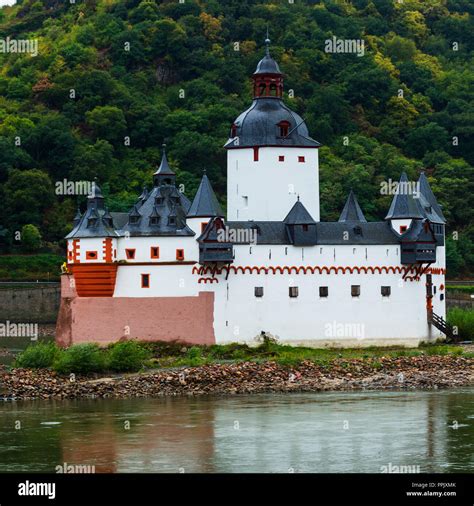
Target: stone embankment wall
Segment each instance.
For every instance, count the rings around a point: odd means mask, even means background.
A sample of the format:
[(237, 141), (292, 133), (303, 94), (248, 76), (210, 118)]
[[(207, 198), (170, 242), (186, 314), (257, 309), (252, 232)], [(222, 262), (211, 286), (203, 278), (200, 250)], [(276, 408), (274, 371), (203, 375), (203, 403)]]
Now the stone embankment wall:
[(0, 322), (8, 321), (22, 323), (56, 323), (60, 302), (60, 283), (0, 283)]

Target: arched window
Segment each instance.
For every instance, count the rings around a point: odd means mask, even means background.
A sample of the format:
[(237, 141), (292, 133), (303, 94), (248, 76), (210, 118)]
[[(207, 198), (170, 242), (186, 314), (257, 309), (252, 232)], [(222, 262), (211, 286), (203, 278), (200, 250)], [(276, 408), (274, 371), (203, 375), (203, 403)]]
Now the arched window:
[(290, 123), (287, 121), (280, 121), (282, 122), (278, 123), (279, 135), (281, 137), (285, 137), (288, 135), (289, 131)]
[(258, 89), (258, 95), (261, 96), (265, 95), (266, 89), (266, 84), (263, 82), (259, 84)]
[(277, 96), (277, 87), (275, 83), (271, 83), (270, 86), (270, 96)]

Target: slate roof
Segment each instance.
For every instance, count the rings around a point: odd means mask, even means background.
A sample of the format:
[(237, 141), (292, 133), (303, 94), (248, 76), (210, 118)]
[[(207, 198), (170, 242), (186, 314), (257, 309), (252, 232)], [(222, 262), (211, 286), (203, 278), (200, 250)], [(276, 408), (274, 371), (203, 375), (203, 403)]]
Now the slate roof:
[(406, 173), (404, 171), (401, 176), (398, 189), (393, 199), (387, 215), (384, 219), (420, 219), (424, 217), (418, 198), (415, 198), (415, 193), (410, 191), (407, 186), (408, 180)]
[(425, 231), (424, 224), (425, 220), (413, 220), (410, 227), (401, 237), (401, 242), (427, 241), (431, 241), (435, 242), (435, 238), (431, 230)]
[(206, 174), (204, 174), (191, 206), (188, 211), (188, 217), (205, 217), (224, 216), (218, 201), (213, 190), (209, 179)]
[(261, 74), (282, 74), (277, 63), (270, 55), (269, 48), (270, 40), (267, 35), (265, 42), (266, 46), (266, 52), (264, 58), (260, 60), (254, 73), (254, 75)]
[[(124, 235), (127, 231), (131, 236), (192, 236), (196, 234), (186, 225), (186, 205), (188, 201), (177, 189), (174, 185), (163, 184), (159, 186), (155, 186), (146, 199), (139, 208), (136, 204), (128, 215), (128, 220), (119, 230), (120, 235)], [(134, 223), (130, 220), (130, 216), (138, 215), (139, 218), (138, 223)], [(155, 217), (158, 212), (159, 220), (157, 224), (152, 223), (150, 218)]]
[(338, 221), (341, 222), (367, 222), (357, 200), (356, 196), (351, 189), (347, 199)]
[[(224, 147), (229, 149), (242, 147), (257, 146), (288, 146), (311, 147), (319, 147), (321, 144), (310, 137), (306, 124), (300, 116), (285, 105), (282, 100), (274, 97), (261, 97), (253, 100), (252, 104), (247, 110), (240, 114), (234, 122), (236, 126), (236, 137), (229, 138)], [(289, 123), (289, 134), (285, 137), (280, 137), (280, 133), (278, 125), (281, 121), (285, 121)]]
[(438, 203), (432, 191), (427, 178), (424, 172), (421, 172), (419, 179), (419, 184), (420, 188), (421, 196), (420, 202), (423, 208), (426, 215), (431, 222), (441, 224), (446, 223), (446, 220), (442, 211), (441, 207)]
[(405, 191), (408, 189), (402, 185), (408, 182), (407, 174), (403, 172), (399, 182), (402, 183), (401, 191), (394, 196), (388, 213), (385, 219), (421, 219), (426, 218), (433, 223), (442, 224), (447, 223), (441, 209), (432, 191), (428, 181), (424, 173), (421, 173), (418, 182), (418, 191)]
[(299, 199), (299, 196), (298, 199), (286, 217), (285, 216), (284, 222), (289, 225), (315, 224), (316, 223), (312, 217)]
[(87, 209), (81, 217), (80, 211), (77, 212), (73, 222), (74, 225), (72, 231), (66, 237), (66, 239), (96, 237), (118, 237), (118, 234), (114, 227), (110, 214), (104, 204), (104, 198), (100, 188), (96, 182), (93, 182), (91, 194), (87, 198)]
[[(401, 239), (393, 232), (389, 223), (385, 221), (382, 222), (364, 222), (358, 223), (336, 222), (317, 222), (313, 230), (309, 229), (308, 234), (314, 233), (316, 236), (315, 245), (377, 245), (399, 244)], [(291, 245), (287, 232), (287, 228), (285, 222), (259, 221), (228, 221), (225, 225), (236, 231), (244, 229), (257, 228), (257, 244)]]

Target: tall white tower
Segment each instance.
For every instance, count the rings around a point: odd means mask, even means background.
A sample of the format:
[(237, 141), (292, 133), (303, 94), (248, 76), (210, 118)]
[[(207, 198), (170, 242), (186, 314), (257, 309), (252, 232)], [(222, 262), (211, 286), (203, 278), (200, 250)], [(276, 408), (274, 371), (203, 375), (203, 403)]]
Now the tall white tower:
[(282, 221), (296, 201), (298, 195), (315, 221), (320, 220), (319, 199), (319, 181), (318, 148), (320, 144), (310, 137), (304, 120), (283, 103), (283, 76), (276, 61), (270, 56), (269, 49), (270, 40), (266, 38), (266, 55), (259, 63), (253, 76), (253, 93), (254, 97), (252, 105), (237, 118), (232, 125), (229, 139), (225, 145), (228, 151), (227, 164), (227, 219), (233, 221), (259, 220), (264, 221)]

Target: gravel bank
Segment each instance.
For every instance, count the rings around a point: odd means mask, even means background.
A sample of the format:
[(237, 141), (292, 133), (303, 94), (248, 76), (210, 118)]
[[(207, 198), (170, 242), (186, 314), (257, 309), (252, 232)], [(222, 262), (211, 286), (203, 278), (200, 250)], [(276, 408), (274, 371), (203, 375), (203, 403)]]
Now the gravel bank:
[(393, 358), (337, 360), (326, 366), (306, 361), (297, 367), (287, 368), (272, 362), (261, 363), (247, 362), (228, 364), (218, 364), (170, 370), (164, 370), (135, 374), (94, 378), (76, 377), (74, 381), (46, 370), (14, 369), (10, 371), (0, 365), (0, 398), (21, 400), (34, 399), (118, 398), (172, 395), (239, 394), (245, 393), (361, 390), (420, 389), (444, 388), (474, 385), (474, 359), (456, 356), (423, 356)]

